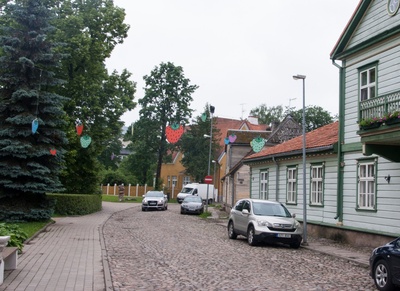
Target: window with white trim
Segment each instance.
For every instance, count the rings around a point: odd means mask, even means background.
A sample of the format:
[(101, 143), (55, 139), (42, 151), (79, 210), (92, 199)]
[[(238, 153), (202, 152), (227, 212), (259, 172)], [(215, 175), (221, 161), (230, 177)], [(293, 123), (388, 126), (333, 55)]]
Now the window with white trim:
[(360, 162), (358, 166), (358, 208), (360, 209), (375, 210), (375, 191), (376, 187), (375, 176), (375, 162)]
[(320, 165), (312, 165), (311, 168), (311, 194), (310, 201), (311, 205), (323, 205), (323, 171), (324, 169), (322, 164)]
[(177, 176), (172, 176), (172, 186), (175, 187), (177, 186)]
[(287, 168), (287, 193), (286, 197), (287, 203), (296, 203), (297, 185), (297, 168), (295, 167), (289, 167), (291, 168)]
[(372, 67), (365, 70), (361, 71), (360, 72), (360, 101), (364, 101), (375, 97), (376, 95), (376, 67)]
[(190, 183), (191, 182), (190, 177), (191, 176), (184, 176), (183, 183), (183, 185), (186, 185)]
[(260, 174), (260, 199), (268, 200), (268, 171), (261, 171)]

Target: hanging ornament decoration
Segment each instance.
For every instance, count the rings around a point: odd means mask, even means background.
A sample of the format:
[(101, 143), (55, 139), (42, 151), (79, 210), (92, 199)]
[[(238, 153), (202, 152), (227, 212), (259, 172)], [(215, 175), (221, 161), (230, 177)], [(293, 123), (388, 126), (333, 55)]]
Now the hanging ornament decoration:
[(234, 143), (236, 141), (237, 137), (235, 134), (231, 134), (230, 136), (229, 134), (229, 139), (230, 143)]
[(256, 137), (258, 138), (254, 138), (250, 143), (251, 146), (254, 152), (258, 152), (262, 150), (265, 144), (265, 139), (260, 137)]
[(83, 129), (84, 127), (82, 123), (78, 123), (76, 126), (76, 130), (79, 137), (82, 133), (83, 131)]
[(225, 145), (228, 145), (230, 142), (229, 138), (227, 137), (224, 138)]
[(86, 135), (83, 135), (80, 139), (81, 146), (84, 148), (87, 148), (90, 144), (92, 140), (91, 137), (85, 134)]
[(175, 143), (179, 140), (182, 135), (184, 131), (184, 130), (183, 126), (175, 123), (166, 127), (166, 137), (169, 143)]
[(36, 117), (32, 122), (32, 133), (35, 134), (37, 130), (39, 125), (38, 120)]
[(204, 122), (205, 122), (207, 118), (207, 114), (205, 113), (204, 112), (201, 116), (201, 120)]
[(50, 149), (50, 154), (54, 156), (55, 156), (57, 152), (56, 149)]

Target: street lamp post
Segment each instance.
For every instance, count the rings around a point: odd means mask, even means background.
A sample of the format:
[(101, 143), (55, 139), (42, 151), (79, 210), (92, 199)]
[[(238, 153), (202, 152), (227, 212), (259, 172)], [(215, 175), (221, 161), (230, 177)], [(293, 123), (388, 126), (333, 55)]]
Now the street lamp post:
[(307, 238), (307, 215), (306, 182), (306, 137), (305, 124), (306, 126), (305, 117), (305, 82), (306, 76), (304, 75), (296, 75), (292, 77), (295, 80), (302, 80), (303, 82), (303, 109), (302, 124), (303, 144), (302, 148), (303, 162), (303, 245), (308, 245)]
[[(213, 119), (212, 121), (214, 110), (215, 112), (215, 107), (211, 105), (209, 106), (210, 118), (210, 138), (209, 149), (208, 166), (207, 174), (209, 177), (210, 173), (211, 156), (212, 144), (212, 125)], [(206, 208), (206, 212), (208, 212), (208, 208), (209, 190), (209, 184), (207, 184)]]

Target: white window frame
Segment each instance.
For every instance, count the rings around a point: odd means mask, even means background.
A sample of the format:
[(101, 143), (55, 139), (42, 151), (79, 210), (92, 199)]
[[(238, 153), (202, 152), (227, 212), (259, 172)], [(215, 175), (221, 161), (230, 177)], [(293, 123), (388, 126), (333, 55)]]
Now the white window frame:
[(261, 170), (260, 173), (260, 199), (268, 200), (268, 179), (269, 173), (268, 175), (268, 170)]
[(357, 208), (361, 210), (376, 210), (376, 161), (369, 161), (367, 162), (359, 162), (358, 167), (358, 179)]
[(364, 101), (376, 97), (376, 90), (377, 72), (377, 68), (376, 66), (372, 66), (368, 68), (360, 71), (359, 74), (359, 91), (360, 101)]
[(191, 183), (191, 181), (190, 176), (184, 176), (183, 181), (183, 185), (187, 185), (187, 184)]
[(169, 188), (171, 185), (171, 177), (169, 176), (167, 176), (167, 187)]
[(318, 165), (313, 165), (311, 166), (310, 187), (310, 204), (313, 205), (323, 206), (323, 202), (324, 178), (324, 167), (323, 163)]
[(287, 170), (287, 190), (286, 197), (287, 203), (294, 204), (298, 202), (296, 202), (297, 198), (297, 177), (298, 171), (297, 167), (288, 167)]
[(172, 176), (172, 186), (175, 188), (177, 185), (177, 176)]

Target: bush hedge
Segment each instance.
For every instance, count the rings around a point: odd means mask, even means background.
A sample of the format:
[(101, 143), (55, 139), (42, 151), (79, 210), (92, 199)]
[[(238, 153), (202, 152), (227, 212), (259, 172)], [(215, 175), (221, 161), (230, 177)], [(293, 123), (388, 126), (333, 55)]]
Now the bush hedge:
[(102, 210), (102, 196), (98, 194), (48, 194), (49, 197), (54, 198), (56, 202), (54, 210), (54, 213), (60, 215), (84, 215), (96, 212)]

